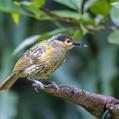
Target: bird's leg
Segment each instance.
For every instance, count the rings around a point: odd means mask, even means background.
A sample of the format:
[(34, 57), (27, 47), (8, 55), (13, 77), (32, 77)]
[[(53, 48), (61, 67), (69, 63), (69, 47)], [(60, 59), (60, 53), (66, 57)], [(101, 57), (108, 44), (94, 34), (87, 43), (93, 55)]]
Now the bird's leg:
[(38, 89), (42, 89), (43, 90), (45, 85), (41, 82), (39, 81), (28, 78), (28, 80), (32, 82), (32, 86), (33, 86), (36, 92), (38, 92)]
[(37, 93), (38, 92), (38, 88), (39, 89), (43, 90), (45, 87), (45, 85), (41, 82), (36, 80), (32, 80), (33, 82), (32, 86), (33, 86)]

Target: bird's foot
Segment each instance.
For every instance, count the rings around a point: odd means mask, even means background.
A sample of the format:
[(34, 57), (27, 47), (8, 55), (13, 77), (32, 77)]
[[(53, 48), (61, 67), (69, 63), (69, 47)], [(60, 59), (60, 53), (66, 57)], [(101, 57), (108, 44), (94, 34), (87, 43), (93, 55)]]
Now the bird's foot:
[(53, 81), (44, 80), (41, 82), (36, 80), (32, 80), (33, 82), (32, 86), (33, 86), (37, 93), (40, 88), (42, 90), (47, 89), (53, 89), (57, 91), (59, 90), (59, 86)]
[[(59, 87), (56, 82), (52, 81), (50, 81), (46, 83), (48, 84), (43, 86), (45, 87), (43, 88), (48, 88), (56, 90), (58, 93)], [(43, 84), (45, 84), (44, 82)]]
[(39, 89), (44, 90), (45, 85), (41, 82), (36, 80), (32, 80), (33, 82), (32, 86), (33, 86), (36, 92), (40, 92), (38, 91)]

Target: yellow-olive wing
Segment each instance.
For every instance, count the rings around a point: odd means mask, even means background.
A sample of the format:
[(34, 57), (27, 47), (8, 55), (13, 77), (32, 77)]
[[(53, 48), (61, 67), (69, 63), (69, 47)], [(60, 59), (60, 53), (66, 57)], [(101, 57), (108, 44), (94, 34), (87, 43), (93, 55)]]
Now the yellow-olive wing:
[(46, 47), (42, 44), (44, 43), (39, 43), (35, 45), (23, 54), (23, 55), (17, 62), (13, 70), (13, 72), (17, 71), (21, 71), (30, 66), (36, 63), (38, 59), (39, 64), (40, 62), (40, 58), (43, 54), (44, 53), (46, 52)]

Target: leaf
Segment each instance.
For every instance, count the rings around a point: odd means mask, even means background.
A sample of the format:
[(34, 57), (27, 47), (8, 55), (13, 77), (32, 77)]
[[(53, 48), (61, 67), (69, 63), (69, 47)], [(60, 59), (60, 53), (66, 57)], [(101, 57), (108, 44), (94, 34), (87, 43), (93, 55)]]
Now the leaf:
[(45, 0), (35, 0), (32, 2), (25, 1), (21, 2), (15, 2), (17, 1), (13, 2), (12, 0), (0, 0), (0, 11), (5, 12), (12, 14), (17, 13), (17, 14), (24, 15), (36, 18), (36, 19), (40, 18), (41, 14), (40, 10), (39, 9), (45, 2)]
[(75, 31), (72, 38), (77, 40), (82, 38), (83, 32), (82, 34), (82, 30), (79, 29), (75, 30)]
[(54, 1), (64, 5), (75, 10), (79, 10), (78, 11), (81, 9), (82, 1), (82, 0), (54, 0)]
[(45, 1), (46, 0), (33, 0), (35, 1), (31, 2), (31, 6), (30, 4), (31, 8), (38, 9), (44, 5)]
[(90, 16), (86, 11), (81, 17), (80, 23), (81, 22), (86, 25), (86, 24), (95, 25), (95, 19)]
[(19, 13), (11, 13), (11, 15), (13, 19), (16, 24), (17, 26), (19, 22), (20, 14)]
[(91, 12), (93, 12), (95, 14), (100, 14), (106, 16), (109, 14), (110, 10), (111, 7), (109, 3), (105, 1), (98, 1), (94, 3), (90, 8)]
[(41, 14), (40, 9), (39, 11), (40, 6), (41, 8), (45, 2), (45, 0), (35, 0), (31, 2), (27, 1), (19, 2), (14, 2), (17, 6), (22, 7), (27, 11), (31, 12), (35, 18), (38, 18), (36, 19), (40, 18)]
[(113, 32), (109, 35), (108, 39), (108, 42), (114, 44), (119, 45), (119, 30), (117, 30)]
[(55, 14), (58, 16), (71, 18), (77, 20), (79, 20), (81, 17), (82, 16), (78, 13), (73, 11), (65, 10), (58, 10), (56, 11), (57, 10), (51, 12)]
[(119, 26), (119, 9), (115, 7), (112, 7), (111, 11), (110, 12), (110, 16), (112, 21), (115, 25)]
[(113, 2), (112, 5), (113, 6), (117, 8), (119, 8), (119, 2)]
[(89, 32), (87, 30), (84, 26), (85, 25), (80, 24), (80, 27), (83, 35), (84, 35)]
[(13, 0), (0, 0), (0, 11), (8, 13), (18, 13), (23, 15), (32, 16), (32, 14), (25, 10), (23, 10), (25, 9), (15, 4), (16, 3), (11, 1)]
[(20, 51), (26, 47), (34, 43), (35, 43), (36, 40), (40, 38), (40, 35), (35, 35), (30, 37), (29, 37), (25, 39), (24, 40), (18, 47), (14, 50), (13, 55), (15, 55)]

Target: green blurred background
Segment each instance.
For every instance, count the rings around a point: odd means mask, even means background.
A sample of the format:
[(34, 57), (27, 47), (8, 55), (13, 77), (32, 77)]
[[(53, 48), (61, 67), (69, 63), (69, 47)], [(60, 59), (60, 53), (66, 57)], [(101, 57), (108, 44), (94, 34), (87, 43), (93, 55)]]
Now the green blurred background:
[[(119, 50), (118, 46), (119, 42), (119, 2), (115, 0), (36, 0), (32, 1), (24, 0), (25, 1), (18, 0), (16, 4), (13, 0), (0, 0), (0, 66), (0, 81), (2, 82), (7, 75), (11, 72), (17, 59), (21, 56), (24, 51), (34, 44), (40, 41), (50, 37), (55, 34), (60, 33), (64, 33), (69, 35), (73, 38), (80, 41), (88, 44), (88, 48), (75, 48), (67, 54), (66, 61), (55, 73), (49, 77), (49, 80), (54, 80), (60, 85), (68, 85), (76, 87), (95, 93), (99, 93), (105, 95), (110, 95), (119, 98), (119, 87), (118, 89), (119, 81), (119, 72), (118, 74), (119, 66)], [(23, 79), (16, 82), (10, 91), (6, 92), (0, 92), (0, 119), (97, 119), (81, 107), (70, 103), (61, 99), (51, 96), (41, 91), (38, 94), (27, 80), (27, 79)], [(37, 38), (31, 37), (32, 36), (36, 36)]]

